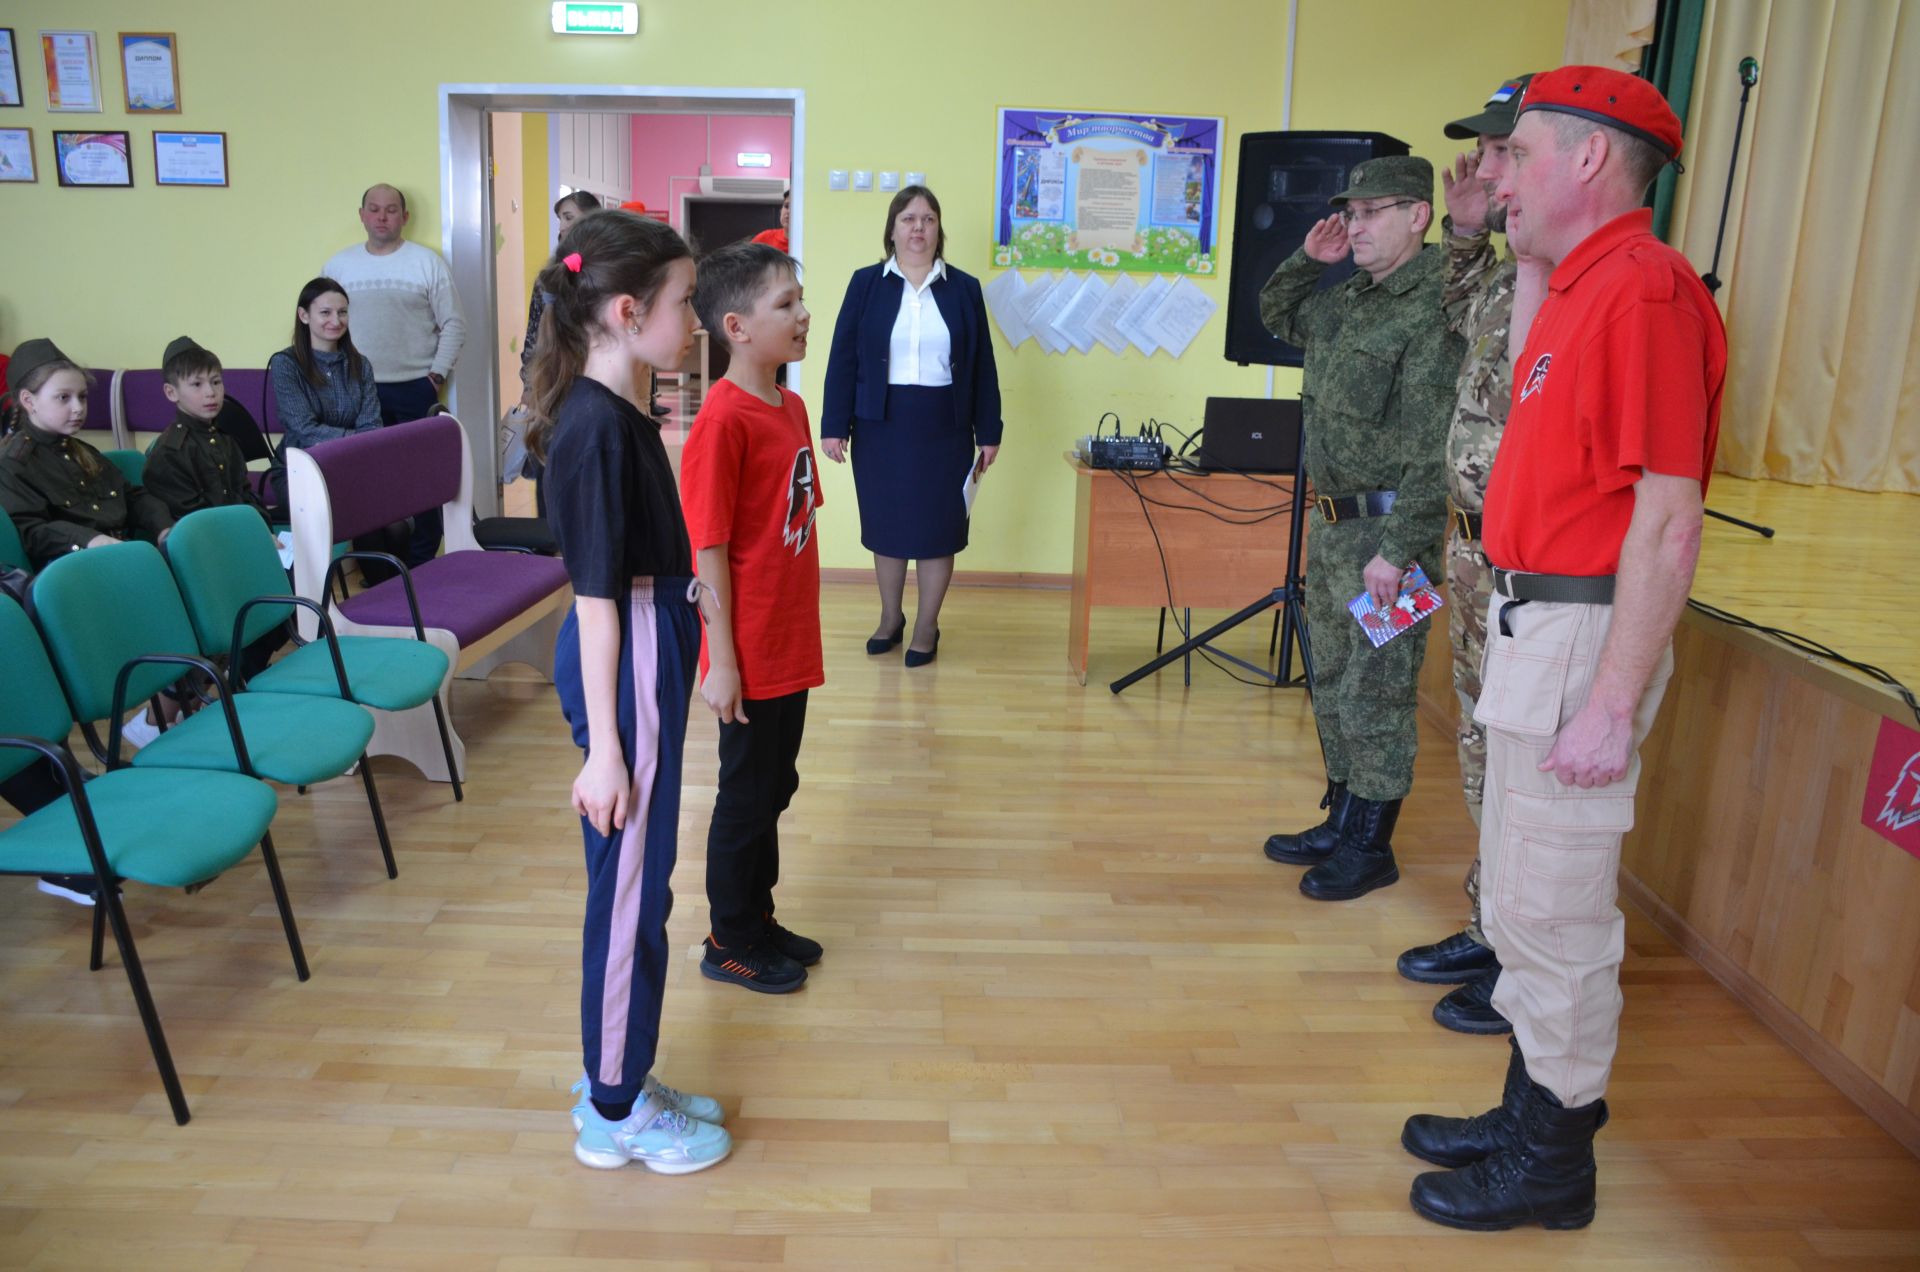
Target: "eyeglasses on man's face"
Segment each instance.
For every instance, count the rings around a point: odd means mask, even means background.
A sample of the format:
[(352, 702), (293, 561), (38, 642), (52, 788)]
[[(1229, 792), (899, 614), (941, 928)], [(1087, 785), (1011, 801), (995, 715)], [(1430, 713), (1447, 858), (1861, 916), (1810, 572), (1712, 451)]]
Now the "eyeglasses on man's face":
[(1379, 214), (1388, 209), (1410, 205), (1419, 201), (1410, 199), (1402, 199), (1369, 207), (1357, 207), (1351, 204), (1344, 206), (1338, 215), (1347, 226), (1370, 221)]

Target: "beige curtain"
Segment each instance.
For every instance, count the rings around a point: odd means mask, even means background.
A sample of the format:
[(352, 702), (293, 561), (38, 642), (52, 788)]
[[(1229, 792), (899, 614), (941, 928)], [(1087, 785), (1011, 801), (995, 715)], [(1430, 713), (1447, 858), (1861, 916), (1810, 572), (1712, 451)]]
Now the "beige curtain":
[(1610, 66), (1631, 71), (1639, 70), (1642, 48), (1652, 41), (1659, 0), (1571, 0), (1562, 64)]
[(1760, 60), (1761, 78), (1751, 98), (1719, 272), (1731, 351), (1719, 446), (1719, 468), (1734, 474), (1876, 491), (1920, 492), (1920, 236), (1913, 228), (1920, 217), (1920, 0), (1709, 0), (1685, 148), (1689, 169), (1678, 185), (1670, 238), (1703, 271), (1711, 262), (1738, 108), (1737, 63), (1749, 53)]

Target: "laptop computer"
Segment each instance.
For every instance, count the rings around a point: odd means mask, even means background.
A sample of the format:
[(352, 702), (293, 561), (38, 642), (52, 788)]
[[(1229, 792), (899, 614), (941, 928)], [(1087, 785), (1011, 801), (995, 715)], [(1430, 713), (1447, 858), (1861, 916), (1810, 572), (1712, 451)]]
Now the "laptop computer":
[(1203, 470), (1260, 473), (1292, 473), (1297, 458), (1301, 426), (1301, 403), (1296, 399), (1208, 397), (1205, 406), (1202, 437), (1194, 463)]

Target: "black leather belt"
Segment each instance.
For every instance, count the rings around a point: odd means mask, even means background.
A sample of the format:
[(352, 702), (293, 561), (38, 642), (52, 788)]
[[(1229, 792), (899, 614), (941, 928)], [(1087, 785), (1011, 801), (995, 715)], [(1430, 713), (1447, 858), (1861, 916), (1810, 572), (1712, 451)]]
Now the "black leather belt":
[(1614, 601), (1615, 576), (1570, 576), (1513, 572), (1494, 567), (1493, 572), (1494, 590), (1501, 595), (1520, 601), (1609, 605)]
[(1467, 512), (1449, 504), (1449, 523), (1463, 539), (1478, 542), (1482, 537), (1483, 518), (1481, 514)]
[(1390, 512), (1396, 500), (1396, 491), (1370, 491), (1363, 495), (1351, 497), (1335, 497), (1319, 496), (1315, 503), (1324, 518), (1329, 524), (1343, 520), (1382, 516)]

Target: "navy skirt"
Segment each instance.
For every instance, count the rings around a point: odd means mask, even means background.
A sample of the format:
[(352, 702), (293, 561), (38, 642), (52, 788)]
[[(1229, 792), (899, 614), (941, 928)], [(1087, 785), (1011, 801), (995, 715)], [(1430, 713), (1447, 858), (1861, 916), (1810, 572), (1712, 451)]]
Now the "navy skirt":
[(971, 429), (958, 422), (953, 387), (889, 385), (885, 420), (856, 420), (851, 431), (851, 459), (860, 514), (863, 546), (877, 555), (923, 560), (954, 555), (968, 546), (968, 525), (962, 487), (975, 456)]

